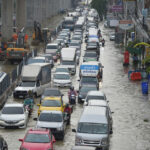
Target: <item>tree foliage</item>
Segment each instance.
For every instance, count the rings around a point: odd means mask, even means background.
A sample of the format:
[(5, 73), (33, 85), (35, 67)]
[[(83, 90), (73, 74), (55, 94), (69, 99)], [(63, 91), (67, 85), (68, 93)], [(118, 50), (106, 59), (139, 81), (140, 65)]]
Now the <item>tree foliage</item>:
[(91, 5), (92, 8), (96, 9), (100, 16), (105, 15), (106, 15), (107, 7), (107, 0), (92, 0)]

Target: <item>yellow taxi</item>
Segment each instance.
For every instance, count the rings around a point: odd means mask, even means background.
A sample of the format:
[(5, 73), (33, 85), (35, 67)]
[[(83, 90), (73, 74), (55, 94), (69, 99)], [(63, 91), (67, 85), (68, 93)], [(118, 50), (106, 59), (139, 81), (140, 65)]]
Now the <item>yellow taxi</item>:
[(65, 104), (64, 105), (63, 101), (61, 97), (46, 97), (42, 99), (41, 104), (37, 104), (39, 107), (38, 111), (38, 115), (40, 115), (40, 112), (44, 110), (51, 110), (60, 111), (64, 112)]

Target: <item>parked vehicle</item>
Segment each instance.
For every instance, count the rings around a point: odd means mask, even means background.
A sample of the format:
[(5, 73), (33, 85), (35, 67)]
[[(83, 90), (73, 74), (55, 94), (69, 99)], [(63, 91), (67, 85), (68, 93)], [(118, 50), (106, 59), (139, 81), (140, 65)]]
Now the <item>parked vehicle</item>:
[(92, 146), (103, 149), (104, 150), (108, 150), (109, 146), (109, 140), (111, 132), (111, 125), (112, 127), (110, 120), (109, 115), (106, 108), (104, 107), (92, 106), (89, 106), (85, 107), (83, 112), (78, 123), (77, 132), (75, 129), (72, 131), (76, 132), (75, 145), (80, 146)]
[(0, 117), (0, 126), (1, 128), (10, 127), (14, 127), (25, 128), (27, 127), (28, 119), (28, 115), (29, 115), (28, 111), (25, 110), (27, 109), (25, 109), (23, 104), (14, 103), (12, 104), (5, 104), (1, 112)]
[(36, 97), (41, 95), (46, 87), (50, 87), (51, 75), (51, 68), (49, 63), (35, 63), (37, 64), (32, 64), (23, 66), (21, 77), (21, 81), (15, 89), (13, 94), (14, 98), (26, 98), (27, 95), (29, 90), (33, 92), (33, 93)]
[(71, 80), (70, 75), (69, 73), (62, 72), (58, 72), (54, 74), (53, 81), (53, 85), (57, 87), (70, 87), (72, 84)]
[(61, 51), (61, 65), (69, 69), (69, 72), (73, 75), (77, 74), (76, 73), (76, 66), (77, 62), (76, 57), (76, 48), (63, 48)]
[(8, 150), (8, 145), (5, 139), (0, 135), (0, 149), (3, 150)]
[(22, 143), (20, 147), (20, 150), (29, 150), (27, 149), (32, 150), (54, 150), (54, 148), (53, 144), (56, 142), (54, 137), (49, 129), (29, 129), (26, 134), (24, 138), (23, 139), (19, 139), (20, 143), (21, 141)]
[(46, 128), (50, 129), (52, 133), (55, 137), (57, 139), (63, 140), (64, 139), (65, 131), (67, 124), (67, 116), (66, 114), (61, 112), (62, 111), (42, 111), (40, 114), (39, 119), (38, 117), (37, 125), (35, 125), (39, 128)]

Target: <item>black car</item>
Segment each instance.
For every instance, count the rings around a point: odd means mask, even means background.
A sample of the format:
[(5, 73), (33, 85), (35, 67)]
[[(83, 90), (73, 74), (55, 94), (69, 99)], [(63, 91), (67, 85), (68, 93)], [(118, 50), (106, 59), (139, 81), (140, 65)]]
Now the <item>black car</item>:
[(98, 90), (99, 88), (99, 82), (97, 78), (98, 77), (93, 77), (83, 76), (80, 81), (79, 88), (79, 89), (83, 86), (84, 86), (88, 85), (86, 86), (91, 85), (92, 87), (92, 85), (97, 87)]
[(0, 150), (8, 150), (8, 146), (7, 143), (1, 135), (0, 137)]
[(99, 60), (99, 57), (96, 52), (92, 51), (86, 51), (83, 57), (83, 62), (92, 61), (90, 60), (97, 61)]
[(89, 91), (98, 90), (97, 87), (98, 86), (92, 85), (88, 84), (90, 85), (85, 85), (81, 86), (81, 87), (78, 92), (78, 103), (83, 103), (87, 95), (87, 94)]

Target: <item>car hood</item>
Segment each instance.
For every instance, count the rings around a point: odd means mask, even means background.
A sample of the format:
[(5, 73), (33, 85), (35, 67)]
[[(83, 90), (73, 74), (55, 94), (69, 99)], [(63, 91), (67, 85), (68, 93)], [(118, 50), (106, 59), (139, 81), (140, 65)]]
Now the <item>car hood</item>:
[(46, 128), (58, 128), (62, 127), (63, 123), (64, 122), (50, 122), (38, 121), (37, 123), (37, 127)]
[(15, 91), (27, 91), (31, 90), (31, 91), (35, 88), (33, 87), (21, 87), (19, 86), (15, 88)]
[(25, 115), (24, 114), (20, 115), (17, 114), (13, 115), (9, 114), (11, 115), (7, 114), (1, 114), (0, 119), (4, 120), (5, 121), (17, 121), (25, 119)]
[(29, 143), (25, 142), (22, 144), (22, 148), (23, 147), (29, 150), (48, 150), (46, 149), (50, 148), (50, 143)]

